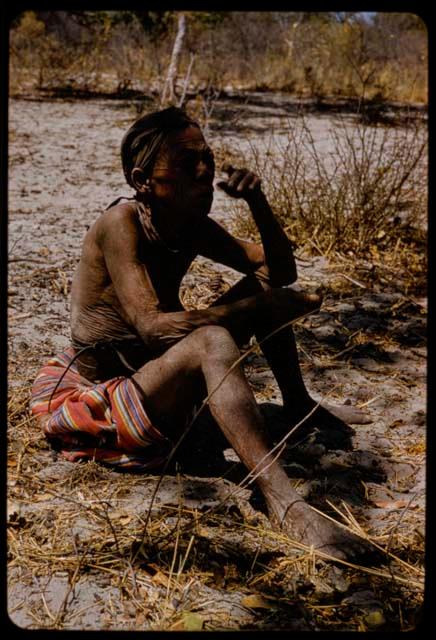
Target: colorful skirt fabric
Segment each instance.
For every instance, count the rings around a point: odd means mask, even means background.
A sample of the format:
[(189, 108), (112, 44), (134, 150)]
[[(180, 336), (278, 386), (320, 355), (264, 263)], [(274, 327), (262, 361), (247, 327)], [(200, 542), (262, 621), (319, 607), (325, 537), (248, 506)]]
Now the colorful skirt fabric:
[(75, 349), (69, 348), (61, 354), (50, 359), (38, 374), (32, 387), (30, 404), (31, 412), (41, 418), (45, 435), (54, 448), (60, 451), (67, 460), (72, 461), (91, 459), (115, 467), (131, 470), (149, 470), (160, 467), (167, 459), (173, 444), (154, 427), (146, 413), (134, 382), (128, 378), (116, 377), (101, 383), (93, 383), (80, 375), (74, 362), (69, 368)]

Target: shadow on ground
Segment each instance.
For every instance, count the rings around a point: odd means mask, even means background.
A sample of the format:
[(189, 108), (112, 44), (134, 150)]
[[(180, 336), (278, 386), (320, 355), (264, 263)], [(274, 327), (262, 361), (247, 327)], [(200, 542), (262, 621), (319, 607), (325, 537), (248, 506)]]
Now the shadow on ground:
[[(299, 480), (306, 498), (315, 506), (326, 508), (326, 499), (331, 499), (335, 502), (343, 500), (352, 506), (364, 506), (367, 502), (363, 483), (368, 482), (380, 484), (386, 481), (385, 461), (382, 455), (363, 450), (353, 449), (351, 436), (340, 434), (334, 431), (332, 438), (327, 429), (321, 432), (315, 426), (313, 431), (302, 435), (298, 430), (295, 436), (288, 440), (288, 445), (281, 459), (292, 481)], [(209, 412), (205, 412), (191, 428), (175, 457), (177, 461), (167, 471), (171, 476), (178, 470), (187, 475), (207, 478), (222, 477), (234, 483), (239, 483), (246, 477), (246, 471), (220, 431)], [(274, 444), (283, 438), (290, 430), (289, 420), (284, 417), (281, 405), (266, 402), (259, 405), (265, 417), (270, 435)], [(265, 513), (266, 509), (262, 496), (253, 483), (250, 487), (253, 492), (250, 501), (253, 507)], [(209, 485), (205, 485), (206, 492)]]

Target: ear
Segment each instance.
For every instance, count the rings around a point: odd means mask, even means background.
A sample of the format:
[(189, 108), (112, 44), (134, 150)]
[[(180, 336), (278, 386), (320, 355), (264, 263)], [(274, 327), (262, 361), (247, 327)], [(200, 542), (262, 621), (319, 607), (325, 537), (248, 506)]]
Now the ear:
[(135, 188), (138, 192), (146, 194), (150, 191), (149, 181), (144, 172), (142, 168), (136, 167), (132, 170), (131, 179)]

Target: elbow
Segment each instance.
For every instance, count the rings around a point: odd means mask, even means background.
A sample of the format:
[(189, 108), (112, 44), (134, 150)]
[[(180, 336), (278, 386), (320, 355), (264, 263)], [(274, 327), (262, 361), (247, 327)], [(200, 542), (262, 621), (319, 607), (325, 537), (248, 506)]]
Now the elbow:
[(155, 352), (160, 350), (163, 334), (159, 314), (151, 313), (136, 323), (136, 326), (143, 342), (146, 348), (151, 352)]

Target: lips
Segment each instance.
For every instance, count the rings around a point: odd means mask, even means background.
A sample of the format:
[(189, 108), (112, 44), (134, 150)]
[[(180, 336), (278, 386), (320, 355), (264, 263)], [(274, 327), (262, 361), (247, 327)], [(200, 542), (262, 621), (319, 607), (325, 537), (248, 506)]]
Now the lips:
[(214, 191), (214, 187), (211, 185), (207, 184), (207, 186), (204, 186), (198, 189), (197, 193), (204, 195), (212, 195)]
[(193, 197), (196, 200), (203, 202), (207, 201), (211, 201), (213, 198), (213, 188), (209, 188), (197, 192)]

